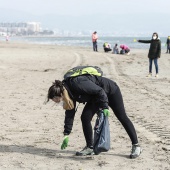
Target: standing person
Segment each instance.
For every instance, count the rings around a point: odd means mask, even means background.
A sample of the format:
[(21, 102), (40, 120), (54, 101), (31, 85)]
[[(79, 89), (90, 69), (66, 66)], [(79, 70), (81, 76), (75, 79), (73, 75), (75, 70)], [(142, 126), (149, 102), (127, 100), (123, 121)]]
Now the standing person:
[(83, 75), (66, 79), (62, 81), (56, 80), (48, 90), (47, 101), (51, 100), (57, 103), (63, 100), (64, 104), (68, 103), (68, 107), (66, 107), (65, 115), (64, 136), (63, 142), (60, 149), (65, 149), (68, 145), (69, 138), (68, 136), (72, 130), (76, 108), (76, 102), (85, 103), (85, 105), (81, 115), (82, 126), (86, 143), (86, 147), (82, 150), (76, 153), (77, 156), (91, 155), (94, 154), (93, 149), (93, 132), (92, 128), (91, 121), (94, 115), (101, 109), (103, 110), (105, 116), (110, 116), (109, 106), (112, 110), (125, 129), (131, 140), (132, 144), (132, 148), (130, 158), (135, 158), (139, 156), (141, 152), (141, 147), (140, 147), (135, 129), (132, 123), (128, 117), (125, 111), (122, 95), (120, 90), (117, 84), (113, 81), (107, 78), (99, 76), (92, 76), (87, 74)]
[(5, 38), (6, 40), (7, 43), (9, 40), (9, 36), (7, 34)]
[(123, 45), (120, 45), (121, 50), (120, 53), (121, 54), (125, 54), (129, 55), (130, 53), (130, 49), (127, 45), (121, 44)]
[(167, 52), (165, 53), (168, 53), (169, 52), (170, 54), (170, 37), (169, 35), (166, 42), (167, 48)]
[(96, 30), (92, 35), (93, 49), (93, 50), (97, 52), (98, 51), (97, 47), (97, 43), (98, 37)]
[(149, 54), (148, 52), (149, 64), (149, 75), (148, 73), (147, 77), (151, 77), (152, 75), (152, 62), (154, 61), (156, 73), (155, 77), (158, 77), (158, 58), (160, 58), (161, 54), (161, 41), (160, 41), (157, 33), (155, 33), (157, 32), (153, 33), (152, 38), (151, 40), (138, 40), (138, 42), (145, 43), (150, 43)]

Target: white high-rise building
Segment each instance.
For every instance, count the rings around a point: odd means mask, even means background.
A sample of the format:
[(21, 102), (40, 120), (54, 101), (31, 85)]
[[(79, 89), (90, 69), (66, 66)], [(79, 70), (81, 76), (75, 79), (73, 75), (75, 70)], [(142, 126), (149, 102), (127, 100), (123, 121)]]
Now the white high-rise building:
[(27, 22), (27, 29), (33, 32), (40, 32), (41, 30), (40, 23), (38, 22)]

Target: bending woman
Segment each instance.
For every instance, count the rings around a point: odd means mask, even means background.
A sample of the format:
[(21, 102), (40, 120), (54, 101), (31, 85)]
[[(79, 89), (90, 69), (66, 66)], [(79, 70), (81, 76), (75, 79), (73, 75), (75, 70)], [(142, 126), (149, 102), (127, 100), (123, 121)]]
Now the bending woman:
[(135, 158), (139, 156), (141, 152), (141, 148), (138, 143), (138, 140), (135, 129), (132, 123), (126, 114), (122, 97), (121, 92), (117, 84), (113, 81), (107, 78), (99, 76), (81, 75), (81, 76), (70, 78), (65, 81), (55, 80), (54, 84), (49, 88), (48, 95), (48, 100), (50, 99), (57, 103), (63, 100), (64, 102), (64, 108), (66, 109), (65, 114), (64, 137), (61, 149), (65, 149), (67, 147), (69, 138), (68, 136), (72, 130), (76, 108), (76, 102), (85, 103), (85, 106), (82, 112), (81, 119), (84, 136), (86, 141), (86, 145), (84, 149), (75, 154), (79, 156), (88, 155), (94, 154), (93, 149), (93, 132), (92, 128), (91, 121), (94, 115), (99, 109), (103, 109), (105, 116), (110, 116), (109, 106), (112, 110), (125, 129), (130, 138), (132, 145), (132, 150), (129, 158)]

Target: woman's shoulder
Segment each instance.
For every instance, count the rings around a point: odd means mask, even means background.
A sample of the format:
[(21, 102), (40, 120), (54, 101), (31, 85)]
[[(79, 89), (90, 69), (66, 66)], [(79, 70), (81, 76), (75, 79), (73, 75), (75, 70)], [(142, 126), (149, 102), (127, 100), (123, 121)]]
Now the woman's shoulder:
[(154, 43), (160, 43), (162, 41), (159, 39), (153, 40), (152, 38), (151, 42)]
[(161, 41), (160, 39), (156, 39), (158, 40), (153, 40), (154, 42), (158, 44), (162, 42)]
[(108, 78), (104, 76), (99, 76), (99, 79), (106, 82), (115, 82), (109, 78)]

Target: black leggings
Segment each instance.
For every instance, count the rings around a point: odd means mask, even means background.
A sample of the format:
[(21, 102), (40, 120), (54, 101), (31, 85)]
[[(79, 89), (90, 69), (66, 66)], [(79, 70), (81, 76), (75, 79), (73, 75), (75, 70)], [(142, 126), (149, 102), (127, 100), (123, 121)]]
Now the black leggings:
[[(128, 117), (127, 117), (124, 106), (123, 100), (119, 87), (118, 88), (115, 93), (109, 96), (108, 95), (109, 105), (112, 110), (125, 129), (129, 136), (133, 145), (138, 143), (138, 141), (135, 129), (132, 123)], [(92, 103), (87, 103), (84, 108), (81, 117), (82, 125), (84, 134), (86, 141), (86, 143), (88, 147), (93, 146), (93, 131), (91, 123), (91, 121), (94, 115), (98, 110), (99, 108), (96, 104)]]

